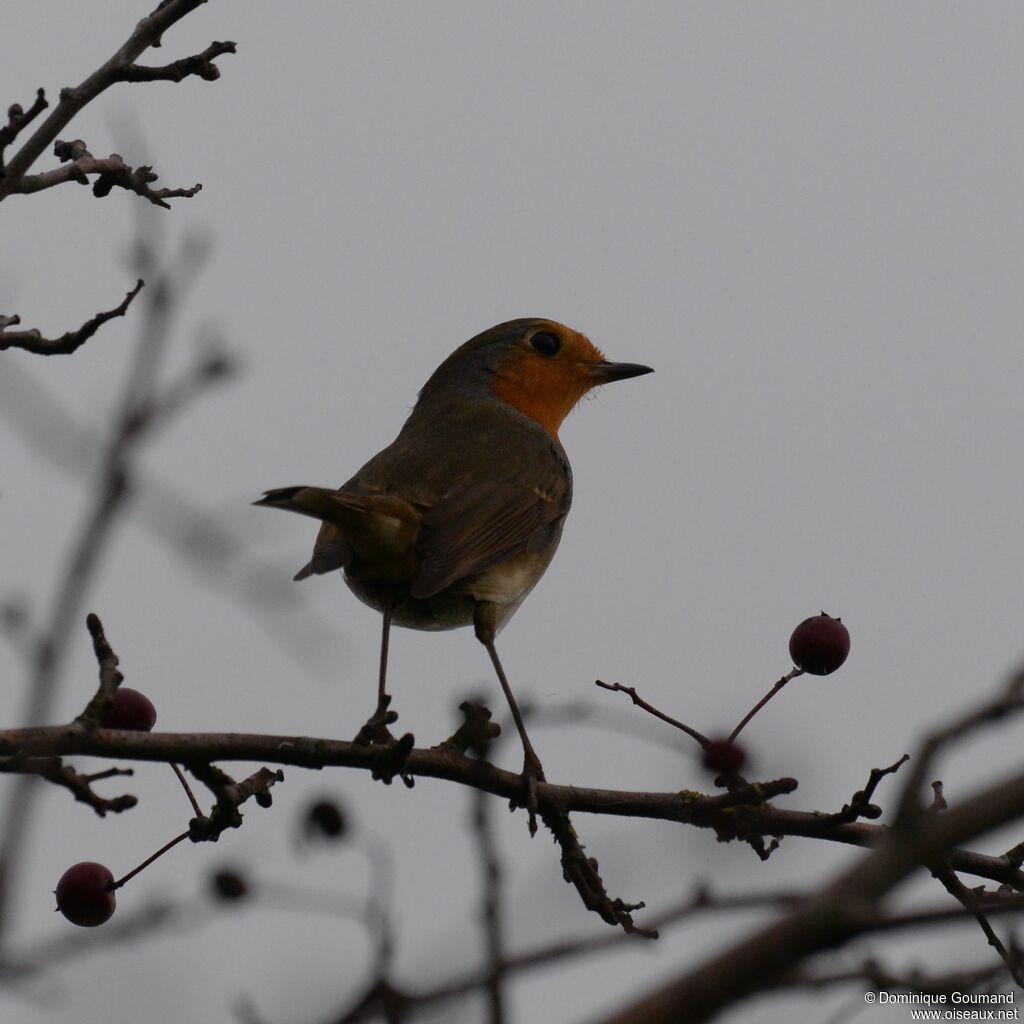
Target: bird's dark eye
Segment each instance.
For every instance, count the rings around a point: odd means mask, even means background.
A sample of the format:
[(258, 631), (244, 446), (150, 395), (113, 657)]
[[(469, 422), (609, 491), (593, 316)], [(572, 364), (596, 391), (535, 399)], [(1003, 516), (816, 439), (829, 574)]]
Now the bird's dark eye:
[(553, 357), (559, 352), (561, 343), (558, 337), (551, 333), (542, 331), (533, 335), (530, 340), (532, 345), (536, 351), (547, 357)]

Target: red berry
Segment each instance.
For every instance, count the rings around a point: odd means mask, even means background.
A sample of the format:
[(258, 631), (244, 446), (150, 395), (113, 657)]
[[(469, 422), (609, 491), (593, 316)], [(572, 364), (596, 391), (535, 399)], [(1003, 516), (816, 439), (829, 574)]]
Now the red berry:
[(157, 719), (157, 712), (151, 701), (142, 693), (134, 689), (122, 686), (116, 692), (112, 706), (102, 718), (99, 725), (103, 728), (137, 731), (151, 731)]
[(703, 761), (704, 767), (713, 772), (725, 774), (733, 774), (739, 771), (747, 759), (745, 751), (741, 746), (726, 738), (710, 739), (703, 749)]
[(818, 616), (808, 618), (797, 626), (790, 638), (789, 650), (795, 666), (813, 675), (826, 675), (836, 671), (845, 661), (850, 651), (850, 634), (839, 618), (833, 618), (823, 612)]
[(80, 862), (69, 868), (62, 876), (55, 891), (58, 909), (71, 923), (84, 927), (96, 927), (106, 922), (114, 914), (116, 902), (113, 887), (113, 877), (107, 866), (94, 862)]

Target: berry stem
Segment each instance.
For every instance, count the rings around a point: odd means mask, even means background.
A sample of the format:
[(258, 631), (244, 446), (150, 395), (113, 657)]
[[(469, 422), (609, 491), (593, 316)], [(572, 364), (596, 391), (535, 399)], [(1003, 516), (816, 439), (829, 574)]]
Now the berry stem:
[(190, 834), (188, 830), (177, 836), (166, 844), (119, 880), (111, 884), (110, 889), (115, 890), (123, 886), (131, 879), (161, 856), (180, 842), (189, 837)]
[(778, 680), (771, 689), (744, 717), (734, 729), (728, 738), (729, 742), (734, 742), (739, 734), (754, 716), (791, 680), (803, 674), (804, 670), (795, 667), (792, 671)]
[(180, 769), (175, 763), (171, 762), (170, 765), (184, 789), (196, 815), (202, 817), (202, 811), (184, 775)]

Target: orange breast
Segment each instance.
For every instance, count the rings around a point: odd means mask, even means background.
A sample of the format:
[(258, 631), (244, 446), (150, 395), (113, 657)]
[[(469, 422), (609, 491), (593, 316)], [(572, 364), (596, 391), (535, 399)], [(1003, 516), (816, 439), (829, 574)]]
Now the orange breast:
[(493, 390), (495, 395), (540, 424), (556, 439), (563, 420), (589, 389), (590, 383), (584, 367), (576, 362), (559, 360), (545, 360), (540, 356), (526, 352), (518, 353), (495, 379)]

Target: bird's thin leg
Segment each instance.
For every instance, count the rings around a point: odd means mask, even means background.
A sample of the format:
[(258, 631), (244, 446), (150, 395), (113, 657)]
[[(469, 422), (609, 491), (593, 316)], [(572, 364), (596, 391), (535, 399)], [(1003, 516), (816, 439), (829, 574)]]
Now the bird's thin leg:
[(489, 655), (510, 708), (524, 751), (524, 779), (527, 790), (527, 809), (529, 817), (529, 828), (531, 835), (536, 833), (537, 794), (536, 789), (537, 783), (545, 781), (542, 765), (530, 741), (519, 709), (508, 682), (495, 647), (496, 617), (496, 607), (493, 602), (477, 602), (474, 613), (474, 627), (477, 638), (485, 647)]
[(386, 695), (386, 680), (392, 610), (390, 604), (385, 604), (383, 608), (383, 622), (380, 655), (378, 693), (378, 711)]
[(394, 738), (388, 728), (398, 717), (396, 712), (388, 710), (391, 699), (386, 692), (386, 681), (390, 631), (392, 616), (391, 604), (385, 603), (382, 609), (383, 617), (378, 684), (378, 697), (376, 710), (362, 727), (353, 742), (365, 744), (382, 743), (394, 743)]

